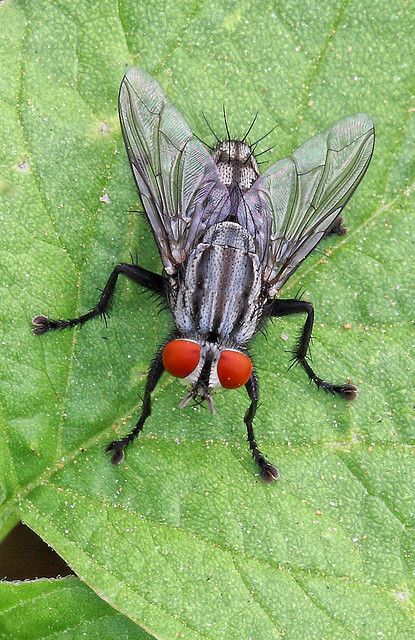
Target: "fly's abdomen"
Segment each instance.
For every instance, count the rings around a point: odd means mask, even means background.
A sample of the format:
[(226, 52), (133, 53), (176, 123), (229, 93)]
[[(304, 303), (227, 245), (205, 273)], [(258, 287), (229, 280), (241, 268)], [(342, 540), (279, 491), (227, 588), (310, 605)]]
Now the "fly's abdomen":
[(196, 333), (211, 340), (229, 339), (241, 344), (252, 338), (262, 309), (261, 294), (261, 275), (262, 269), (255, 251), (254, 241), (248, 232), (234, 222), (224, 222), (213, 226), (204, 235), (189, 257), (184, 276), (179, 288), (174, 314), (178, 328), (185, 334)]
[(231, 205), (231, 212), (235, 212), (239, 203), (242, 198), (244, 193), (248, 191), (259, 175), (256, 161), (252, 151), (249, 145), (241, 141), (235, 140), (227, 140), (218, 144), (214, 154), (214, 159), (220, 180), (228, 189), (230, 195)]

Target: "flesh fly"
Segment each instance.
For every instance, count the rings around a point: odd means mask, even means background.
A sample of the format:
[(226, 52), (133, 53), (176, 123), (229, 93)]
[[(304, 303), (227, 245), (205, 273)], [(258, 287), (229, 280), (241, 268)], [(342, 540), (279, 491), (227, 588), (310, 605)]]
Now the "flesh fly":
[(44, 316), (33, 318), (34, 334), (79, 325), (94, 317), (106, 316), (119, 274), (123, 274), (144, 287), (164, 297), (174, 322), (173, 332), (156, 353), (147, 376), (141, 414), (133, 430), (121, 439), (111, 442), (106, 449), (115, 465), (123, 460), (125, 448), (138, 436), (151, 412), (151, 395), (164, 371), (186, 381), (190, 389), (180, 404), (182, 408), (191, 400), (206, 401), (212, 413), (214, 409), (212, 390), (219, 388), (232, 389), (244, 386), (251, 401), (244, 418), (250, 450), (264, 480), (269, 482), (278, 478), (278, 471), (259, 450), (254, 436), (253, 422), (258, 402), (258, 383), (253, 364), (247, 352), (249, 342), (269, 318), (295, 314), (306, 314), (305, 324), (294, 352), (294, 361), (303, 367), (310, 380), (327, 392), (352, 400), (358, 391), (353, 384), (335, 384), (325, 381), (314, 372), (307, 357), (314, 319), (313, 304), (300, 299), (281, 300), (276, 297), (281, 287), (326, 234), (344, 232), (341, 213), (369, 166), (374, 144), (374, 126), (366, 114), (348, 116), (306, 142), (289, 157), (282, 158), (260, 176), (255, 155), (256, 143), (249, 145), (246, 141), (248, 132), (242, 140), (231, 139), (226, 122), (227, 140), (218, 139), (213, 153), (198, 139), (155, 81), (143, 70), (131, 67), (122, 80), (119, 96), (119, 112), (123, 137), (135, 181), (162, 260), (163, 274), (159, 275), (135, 264), (121, 263), (114, 268), (96, 306), (86, 314), (70, 320), (51, 320)]

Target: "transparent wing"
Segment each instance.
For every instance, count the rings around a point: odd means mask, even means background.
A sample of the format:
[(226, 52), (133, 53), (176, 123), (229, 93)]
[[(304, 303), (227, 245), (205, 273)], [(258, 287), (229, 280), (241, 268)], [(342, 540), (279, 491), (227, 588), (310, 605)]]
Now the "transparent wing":
[(270, 284), (269, 296), (275, 295), (287, 279), (323, 237), (324, 233), (344, 207), (362, 178), (370, 162), (374, 145), (374, 128), (372, 120), (366, 114), (355, 114), (339, 121), (325, 131), (313, 137), (295, 151), (291, 157), (281, 159), (256, 180), (239, 205), (237, 217), (241, 225), (247, 228), (256, 241), (257, 249), (265, 267), (264, 278)]
[(177, 110), (171, 105), (161, 88), (145, 71), (139, 68), (131, 68), (126, 73), (121, 84), (119, 98), (119, 113), (124, 140), (134, 176), (141, 196), (144, 208), (150, 223), (167, 273), (174, 274), (186, 257), (202, 232), (208, 227), (225, 219), (229, 214), (229, 197), (227, 189), (220, 181), (214, 161), (202, 144), (194, 137), (189, 127)]

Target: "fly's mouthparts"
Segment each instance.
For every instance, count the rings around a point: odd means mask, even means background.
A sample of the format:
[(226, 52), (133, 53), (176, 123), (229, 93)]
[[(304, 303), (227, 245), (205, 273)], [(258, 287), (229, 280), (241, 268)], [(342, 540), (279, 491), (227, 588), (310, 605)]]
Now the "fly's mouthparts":
[(212, 396), (208, 394), (205, 398), (207, 401), (209, 410), (212, 415), (215, 415), (215, 406), (214, 401)]
[(194, 398), (192, 391), (191, 391), (181, 400), (178, 406), (181, 409), (185, 408), (190, 401)]
[(199, 390), (196, 386), (181, 400), (178, 406), (181, 409), (185, 408), (191, 400), (194, 400), (199, 397), (201, 401), (206, 400), (209, 410), (212, 415), (215, 415), (215, 406), (213, 398), (209, 392), (208, 388), (201, 389)]

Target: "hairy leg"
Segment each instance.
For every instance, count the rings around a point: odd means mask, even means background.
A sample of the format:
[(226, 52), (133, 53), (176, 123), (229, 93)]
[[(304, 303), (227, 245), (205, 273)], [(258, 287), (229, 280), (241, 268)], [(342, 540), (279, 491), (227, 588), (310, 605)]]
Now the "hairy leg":
[(104, 450), (111, 455), (111, 462), (118, 465), (124, 458), (124, 450), (139, 434), (143, 429), (145, 421), (151, 414), (151, 395), (160, 379), (164, 371), (162, 360), (162, 348), (156, 355), (148, 372), (144, 394), (141, 414), (133, 430), (121, 439), (112, 441)]
[(76, 318), (54, 320), (42, 315), (36, 316), (32, 319), (33, 330), (33, 334), (40, 335), (52, 329), (61, 329), (68, 328), (83, 324), (89, 320), (97, 316), (105, 317), (111, 303), (111, 299), (114, 292), (118, 276), (122, 274), (133, 280), (142, 286), (160, 294), (164, 294), (164, 277), (133, 264), (121, 263), (114, 268), (102, 292), (97, 304), (88, 312)]
[(266, 482), (269, 483), (279, 478), (279, 473), (277, 468), (266, 460), (266, 459), (258, 448), (255, 438), (253, 427), (253, 421), (257, 408), (259, 395), (258, 384), (254, 373), (246, 384), (245, 387), (251, 402), (245, 415), (244, 419), (247, 429), (247, 437), (252, 456), (255, 461), (259, 466), (261, 478)]
[(355, 385), (349, 384), (339, 385), (325, 381), (314, 372), (308, 361), (307, 357), (309, 345), (311, 339), (314, 320), (314, 312), (313, 305), (309, 302), (296, 299), (290, 299), (288, 300), (273, 300), (271, 308), (270, 315), (276, 317), (301, 313), (306, 313), (307, 317), (301, 334), (294, 352), (294, 361), (300, 364), (305, 370), (310, 380), (314, 382), (318, 388), (323, 388), (327, 393), (337, 394), (348, 400), (354, 399), (357, 394), (357, 389)]

